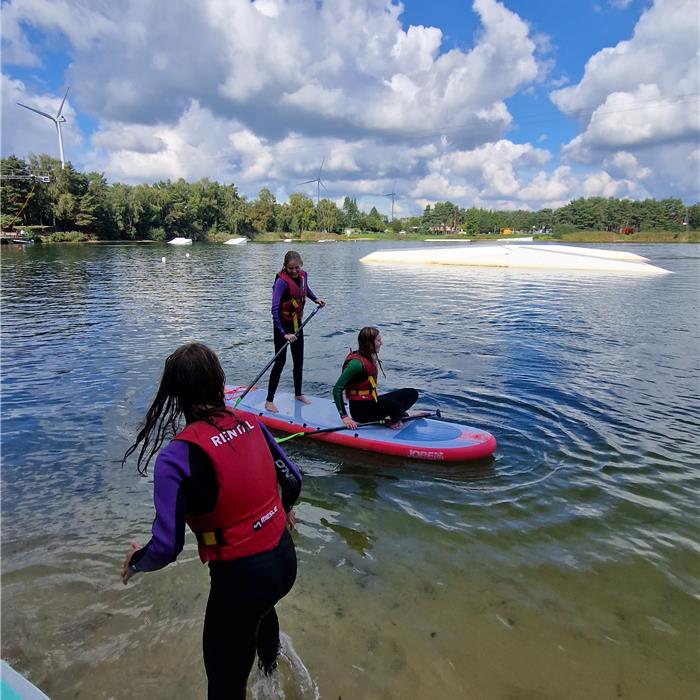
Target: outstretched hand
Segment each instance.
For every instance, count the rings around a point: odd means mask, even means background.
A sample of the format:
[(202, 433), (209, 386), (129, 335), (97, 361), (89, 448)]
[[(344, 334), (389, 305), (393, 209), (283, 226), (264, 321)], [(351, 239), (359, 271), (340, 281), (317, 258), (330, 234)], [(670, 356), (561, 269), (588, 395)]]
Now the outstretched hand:
[(326, 306), (326, 303), (324, 299), (318, 298), (317, 298), (315, 302), (316, 303), (318, 307), (323, 308)]
[(349, 429), (352, 430), (356, 430), (357, 428), (357, 423), (350, 418), (348, 415), (342, 417), (342, 421), (345, 426)]
[(141, 548), (138, 542), (132, 541), (128, 552), (126, 555), (122, 565), (121, 578), (124, 585), (126, 585), (128, 581), (134, 573), (129, 569), (129, 565), (132, 555)]

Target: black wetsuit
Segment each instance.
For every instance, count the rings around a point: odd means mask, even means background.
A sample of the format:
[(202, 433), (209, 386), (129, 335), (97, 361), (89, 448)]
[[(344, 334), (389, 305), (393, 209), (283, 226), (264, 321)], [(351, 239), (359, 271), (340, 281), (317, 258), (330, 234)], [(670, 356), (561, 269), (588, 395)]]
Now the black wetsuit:
[[(282, 279), (277, 277), (273, 286), (273, 294), (271, 312), (273, 320), (273, 334), (275, 355), (284, 347), (287, 341), (284, 337), (285, 334), (294, 334), (293, 322), (284, 322), (280, 316), (280, 305), (284, 302), (289, 301), (291, 297), (287, 283)], [(304, 354), (304, 344), (303, 329), (297, 333), (297, 339), (290, 344), (293, 363), (293, 371), (294, 389), (296, 397), (302, 395), (303, 364)], [(270, 375), (266, 400), (273, 401), (286, 360), (286, 349), (275, 361)], [(306, 296), (313, 301), (317, 301), (317, 296), (308, 286), (308, 276), (306, 282)]]
[[(209, 700), (245, 700), (246, 683), (257, 651), (260, 665), (267, 670), (274, 668), (279, 642), (279, 627), (274, 605), (291, 590), (296, 576), (296, 556), (292, 538), (285, 529), (275, 549), (246, 557), (209, 563), (211, 585), (204, 623), (203, 642), (204, 663), (207, 672)], [(154, 470), (154, 498), (156, 513), (150, 542), (131, 557), (130, 564), (135, 572), (157, 570), (174, 561), (183, 548), (186, 527), (185, 516), (211, 513), (217, 501), (219, 486), (211, 463), (203, 450), (196, 445), (175, 439), (159, 453)], [(272, 453), (284, 511), (288, 512), (298, 497), (301, 485), (301, 475), (264, 427), (260, 425)]]
[[(404, 388), (378, 395), (376, 400), (348, 400), (350, 414), (355, 421), (362, 423), (377, 421), (388, 418), (393, 421), (406, 417), (408, 409), (412, 407), (418, 399), (418, 391), (412, 388)], [(343, 393), (348, 383), (363, 381), (367, 379), (367, 373), (359, 360), (353, 359), (348, 362), (333, 389), (333, 398), (341, 418), (346, 415)]]

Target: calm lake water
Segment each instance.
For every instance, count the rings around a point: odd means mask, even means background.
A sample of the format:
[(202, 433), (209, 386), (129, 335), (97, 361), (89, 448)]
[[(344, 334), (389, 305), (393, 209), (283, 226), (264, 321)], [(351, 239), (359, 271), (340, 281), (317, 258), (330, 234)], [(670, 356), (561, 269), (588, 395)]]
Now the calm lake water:
[[(377, 324), (383, 336), (384, 388), (417, 387), (421, 405), (493, 433), (500, 444), (493, 460), (456, 466), (404, 462), (304, 441), (288, 442), (289, 452), (306, 474), (295, 538), (299, 556), (298, 584), (279, 607), (285, 653), (274, 681), (251, 676), (250, 698), (542, 700), (611, 698), (697, 700), (699, 687), (700, 489), (700, 247), (696, 245), (625, 245), (675, 275), (635, 277), (608, 274), (471, 269), (365, 267), (358, 259), (389, 244), (344, 242), (300, 245), (311, 287), (329, 303), (308, 325), (305, 392), (327, 396), (360, 326)], [(289, 243), (241, 247), (196, 245), (186, 250), (164, 246), (53, 246), (2, 250), (2, 655), (53, 698), (204, 698), (206, 681), (199, 647), (209, 579), (191, 536), (177, 564), (122, 587), (118, 572), (130, 538), (146, 542), (153, 517), (150, 480), (119, 464), (154, 393), (166, 355), (183, 342), (200, 339), (218, 351), (230, 383), (249, 383), (273, 355), (269, 311), (272, 281)], [(291, 369), (286, 367), (280, 390), (291, 391)]]

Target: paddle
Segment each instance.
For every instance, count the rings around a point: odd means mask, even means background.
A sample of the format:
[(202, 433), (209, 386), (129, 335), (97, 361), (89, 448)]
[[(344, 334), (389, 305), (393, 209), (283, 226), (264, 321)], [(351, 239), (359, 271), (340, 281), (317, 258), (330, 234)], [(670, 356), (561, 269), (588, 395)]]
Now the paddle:
[[(237, 399), (233, 407), (235, 409), (246, 395), (256, 384), (259, 380), (272, 365), (280, 354), (286, 350), (287, 346), (291, 344), (292, 341), (287, 340), (286, 342), (275, 355), (272, 359), (263, 369), (255, 379), (251, 382), (243, 393)], [(295, 334), (298, 334), (304, 327), (315, 315), (323, 307), (317, 306), (301, 325), (300, 325)]]
[[(304, 436), (311, 436), (320, 434), (340, 431), (345, 430), (351, 430), (345, 424), (335, 427), (313, 430), (314, 431), (299, 432), (280, 438), (275, 438), (276, 442), (280, 444), (297, 437)], [(404, 423), (409, 421), (434, 416), (441, 419), (441, 413), (438, 408), (433, 412), (426, 412), (419, 415), (405, 417), (400, 419)], [(383, 425), (394, 422), (392, 419), (383, 419), (381, 420), (357, 424), (357, 429), (374, 425)]]

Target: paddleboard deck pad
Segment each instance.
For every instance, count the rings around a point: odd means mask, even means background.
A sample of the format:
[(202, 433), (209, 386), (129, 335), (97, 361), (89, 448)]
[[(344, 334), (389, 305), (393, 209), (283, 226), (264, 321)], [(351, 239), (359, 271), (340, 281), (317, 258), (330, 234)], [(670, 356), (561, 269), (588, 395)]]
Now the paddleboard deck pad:
[(24, 677), (12, 668), (5, 660), (0, 661), (0, 698), (3, 700), (51, 700), (44, 693)]
[[(404, 423), (402, 428), (394, 430), (381, 425), (360, 425), (357, 430), (343, 430), (315, 435), (308, 438), (363, 450), (419, 460), (461, 462), (489, 457), (496, 450), (496, 440), (490, 433), (462, 424), (427, 418), (417, 418)], [(266, 390), (255, 387), (247, 393), (237, 408), (255, 414), (270, 429), (291, 434), (335, 427), (342, 425), (333, 400), (310, 396), (311, 403), (307, 404), (297, 401), (293, 395), (288, 393), (277, 393), (274, 403), (280, 412), (274, 413), (265, 410)], [(248, 387), (242, 386), (226, 387), (225, 395), (226, 405), (231, 408)]]

